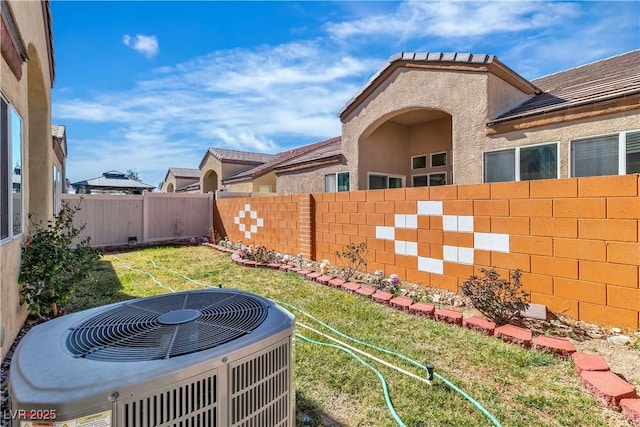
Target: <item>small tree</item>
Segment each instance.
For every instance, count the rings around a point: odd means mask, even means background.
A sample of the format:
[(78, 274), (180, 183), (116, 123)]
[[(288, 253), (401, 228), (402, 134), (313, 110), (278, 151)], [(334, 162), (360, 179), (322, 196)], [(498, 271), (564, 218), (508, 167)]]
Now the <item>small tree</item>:
[(511, 282), (500, 277), (499, 273), (493, 267), (488, 269), (482, 268), (483, 277), (472, 276), (462, 284), (461, 288), (464, 294), (469, 297), (474, 307), (498, 325), (504, 325), (513, 319), (517, 314), (521, 307), (527, 308), (529, 294), (521, 289), (522, 285), (520, 281), (521, 274), (521, 270), (516, 270), (511, 273)]
[[(76, 284), (85, 279), (97, 265), (100, 255), (100, 251), (90, 246), (90, 238), (81, 239), (73, 246), (74, 242), (79, 236), (84, 227), (74, 227), (73, 218), (79, 207), (70, 207), (67, 203), (63, 203), (61, 211), (51, 220), (47, 221), (46, 225), (38, 221), (33, 224), (33, 233), (23, 244), (21, 270), (19, 275), (21, 303), (27, 303), (31, 313), (46, 316), (50, 315), (54, 317), (59, 314), (60, 308), (69, 298), (75, 289)], [(32, 213), (28, 217), (32, 220)]]
[(366, 256), (368, 252), (365, 241), (357, 244), (353, 243), (348, 244), (342, 252), (336, 251), (335, 254), (338, 259), (342, 264), (340, 271), (344, 280), (347, 281), (362, 267), (366, 267), (367, 263)]
[(126, 177), (133, 180), (140, 182), (141, 182), (138, 171), (135, 169), (128, 169), (126, 173)]

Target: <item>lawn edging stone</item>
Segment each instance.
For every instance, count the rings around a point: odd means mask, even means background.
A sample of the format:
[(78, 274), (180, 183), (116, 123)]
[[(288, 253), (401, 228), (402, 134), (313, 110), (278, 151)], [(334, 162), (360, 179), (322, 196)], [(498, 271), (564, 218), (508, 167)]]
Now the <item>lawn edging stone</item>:
[(546, 352), (557, 354), (567, 360), (569, 356), (577, 351), (574, 345), (569, 341), (565, 339), (541, 335), (540, 335), (533, 338), (532, 343), (532, 348)]
[(477, 331), (487, 336), (493, 336), (496, 327), (496, 323), (487, 320), (476, 316), (472, 316), (463, 319), (463, 326), (467, 328), (472, 330)]
[(640, 399), (636, 398), (632, 399), (630, 398), (620, 399), (620, 405), (622, 412), (632, 424), (636, 426), (640, 426)]
[(512, 325), (508, 324), (497, 327), (494, 332), (494, 336), (507, 342), (522, 346), (526, 348), (530, 348), (533, 336), (532, 331), (528, 329), (519, 327)]
[(636, 388), (621, 377), (610, 371), (610, 367), (601, 355), (578, 353), (573, 344), (566, 339), (541, 335), (534, 337), (532, 330), (508, 324), (496, 327), (495, 323), (476, 316), (466, 317), (460, 311), (442, 308), (438, 309), (432, 304), (421, 302), (414, 303), (409, 297), (395, 297), (386, 291), (379, 291), (369, 286), (343, 280), (335, 277), (289, 265), (272, 263), (268, 264), (242, 259), (236, 250), (212, 244), (203, 245), (231, 254), (231, 258), (234, 263), (248, 267), (259, 267), (275, 269), (286, 272), (296, 272), (308, 280), (343, 289), (351, 293), (368, 297), (395, 308), (415, 315), (427, 317), (446, 323), (465, 327), (488, 336), (493, 336), (506, 342), (541, 351), (554, 353), (565, 359), (571, 357), (582, 385), (607, 406), (620, 409), (633, 425), (640, 427), (640, 401)]
[(437, 320), (442, 322), (459, 326), (462, 326), (463, 317), (463, 313), (459, 311), (455, 310), (445, 309), (436, 309), (434, 313), (434, 318)]

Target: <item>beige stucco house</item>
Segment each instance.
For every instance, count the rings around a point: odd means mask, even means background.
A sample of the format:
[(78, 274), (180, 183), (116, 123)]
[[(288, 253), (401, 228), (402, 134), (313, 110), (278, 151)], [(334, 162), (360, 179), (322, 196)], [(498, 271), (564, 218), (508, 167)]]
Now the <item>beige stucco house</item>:
[(0, 71), (0, 125), (1, 160), (0, 199), (1, 212), (0, 265), (2, 279), (0, 283), (0, 337), (1, 355), (5, 356), (22, 325), (27, 313), (25, 307), (20, 304), (18, 280), (22, 242), (29, 232), (28, 213), (33, 213), (36, 218), (43, 220), (51, 218), (54, 211), (56, 189), (55, 170), (63, 171), (66, 143), (56, 140), (51, 123), (51, 90), (55, 76), (55, 70), (51, 16), (49, 1), (11, 1), (1, 0), (1, 27), (0, 40), (1, 50)]
[(169, 193), (176, 192), (183, 192), (200, 193), (200, 170), (198, 169), (170, 167), (160, 187), (160, 191)]
[[(254, 168), (275, 159), (275, 155), (269, 154), (256, 153), (217, 148), (209, 148), (205, 154), (199, 166), (200, 175), (199, 176), (200, 188), (202, 193), (214, 192), (218, 190), (231, 191), (257, 191), (255, 190), (247, 190), (242, 187), (238, 188), (225, 187), (223, 184), (223, 179)], [(275, 186), (275, 179), (268, 183)]]
[(493, 56), (452, 53), (402, 53), (394, 56), (345, 106), (339, 114), (342, 124), (342, 153), (346, 160), (343, 171), (351, 176), (350, 190), (506, 181), (633, 173), (640, 172), (640, 49), (531, 81), (523, 78)]

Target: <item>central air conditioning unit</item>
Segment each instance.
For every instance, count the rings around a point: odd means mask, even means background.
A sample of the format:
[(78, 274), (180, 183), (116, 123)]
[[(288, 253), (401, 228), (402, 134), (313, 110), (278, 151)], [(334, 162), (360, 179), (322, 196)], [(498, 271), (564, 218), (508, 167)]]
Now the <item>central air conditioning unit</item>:
[[(12, 426), (93, 427), (236, 427), (295, 426), (295, 407), (292, 373), (292, 346), (294, 319), (290, 313), (262, 297), (232, 289), (207, 289), (131, 300), (63, 316), (35, 327), (21, 340), (13, 356), (10, 371), (10, 415), (14, 418)], [(49, 422), (33, 423), (35, 419), (53, 419)]]

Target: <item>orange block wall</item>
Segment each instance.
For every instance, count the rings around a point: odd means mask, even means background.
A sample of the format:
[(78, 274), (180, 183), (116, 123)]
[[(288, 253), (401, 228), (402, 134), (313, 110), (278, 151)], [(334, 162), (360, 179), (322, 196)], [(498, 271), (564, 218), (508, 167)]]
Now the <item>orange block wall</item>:
[[(504, 276), (516, 269), (521, 269), (524, 288), (531, 294), (531, 302), (547, 305), (551, 311), (589, 322), (634, 328), (640, 324), (640, 213), (639, 174), (630, 175), (435, 187), (427, 187), (223, 200), (216, 201), (222, 222), (230, 239), (262, 244), (272, 249), (292, 254), (309, 253), (310, 258), (338, 263), (335, 254), (349, 243), (366, 242), (368, 250), (367, 271), (384, 270), (386, 275), (395, 273), (403, 280), (437, 288), (459, 291), (460, 286), (471, 274), (480, 274), (480, 268), (494, 266)], [(234, 218), (247, 202), (264, 216), (265, 226), (249, 240), (242, 237)], [(475, 247), (481, 235), (490, 240), (495, 238), (504, 244), (497, 249)], [(418, 214), (418, 204), (425, 205), (441, 207), (441, 213)], [(420, 266), (419, 259), (437, 263), (436, 273)], [(409, 227), (397, 226), (398, 218), (417, 222)], [(383, 232), (392, 233), (393, 238), (376, 237)], [(460, 231), (451, 228), (457, 219), (460, 223)], [(457, 249), (463, 262), (455, 262)]]

